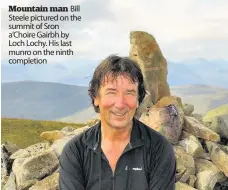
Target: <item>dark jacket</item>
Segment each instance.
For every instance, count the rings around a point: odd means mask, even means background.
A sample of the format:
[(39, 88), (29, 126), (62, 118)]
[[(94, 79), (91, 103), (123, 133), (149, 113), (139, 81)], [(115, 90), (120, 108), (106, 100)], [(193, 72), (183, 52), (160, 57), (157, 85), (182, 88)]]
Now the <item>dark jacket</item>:
[(108, 162), (100, 147), (101, 128), (99, 123), (89, 129), (80, 135), (76, 136), (67, 143), (64, 148), (60, 157), (60, 169), (59, 186), (61, 190), (146, 190), (150, 189), (155, 190), (175, 190), (175, 155), (172, 147), (168, 140), (157, 132), (135, 119), (134, 119), (130, 142), (122, 154), (117, 162), (114, 174)]

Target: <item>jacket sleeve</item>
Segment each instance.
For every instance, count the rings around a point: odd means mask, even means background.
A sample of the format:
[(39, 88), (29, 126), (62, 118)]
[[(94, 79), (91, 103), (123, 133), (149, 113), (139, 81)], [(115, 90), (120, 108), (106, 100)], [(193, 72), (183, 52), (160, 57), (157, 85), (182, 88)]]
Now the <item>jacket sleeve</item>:
[(158, 144), (152, 154), (153, 154), (152, 159), (150, 163), (154, 163), (153, 168), (149, 174), (149, 186), (150, 190), (175, 190), (175, 183), (176, 163), (174, 151), (172, 145), (167, 141), (169, 140), (164, 139), (164, 141)]
[(60, 156), (60, 161), (59, 180), (59, 186), (60, 190), (85, 190), (84, 183), (84, 177), (83, 170), (82, 161), (80, 157), (79, 150), (77, 146), (74, 141), (70, 140), (65, 146)]

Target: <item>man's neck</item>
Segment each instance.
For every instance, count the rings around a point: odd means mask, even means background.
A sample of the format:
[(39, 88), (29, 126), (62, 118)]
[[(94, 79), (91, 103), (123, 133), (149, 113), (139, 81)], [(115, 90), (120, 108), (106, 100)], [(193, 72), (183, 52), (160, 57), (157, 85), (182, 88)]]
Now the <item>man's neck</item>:
[(131, 132), (132, 128), (132, 124), (128, 127), (122, 129), (114, 128), (109, 126), (105, 126), (101, 124), (101, 128), (102, 140), (105, 141), (109, 141), (114, 143), (115, 142), (121, 142), (130, 141)]

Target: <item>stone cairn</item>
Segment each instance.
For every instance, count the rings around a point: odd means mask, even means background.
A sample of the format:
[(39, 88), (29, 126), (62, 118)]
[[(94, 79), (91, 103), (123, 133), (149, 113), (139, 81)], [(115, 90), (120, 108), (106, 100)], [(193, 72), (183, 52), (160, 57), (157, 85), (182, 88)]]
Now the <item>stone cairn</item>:
[[(189, 104), (183, 104), (181, 98), (171, 95), (167, 81), (167, 63), (154, 37), (146, 32), (136, 31), (130, 33), (130, 42), (131, 44), (130, 57), (136, 61), (142, 69), (145, 79), (145, 83), (147, 94), (136, 113), (135, 117), (167, 138), (173, 146), (176, 159), (176, 190), (192, 190), (196, 189), (201, 190), (223, 190), (228, 189), (228, 126), (221, 117), (214, 117), (208, 118), (194, 112), (194, 106)], [(59, 166), (59, 157), (65, 144), (74, 136), (79, 134), (88, 129), (98, 122), (99, 118), (87, 122), (86, 126), (79, 129), (75, 129), (70, 127), (66, 127), (61, 130), (43, 132), (40, 136), (46, 142), (32, 145), (24, 149), (19, 149), (13, 144), (8, 142), (1, 146), (2, 155), (1, 160), (2, 181), (3, 189), (8, 190), (58, 190)]]

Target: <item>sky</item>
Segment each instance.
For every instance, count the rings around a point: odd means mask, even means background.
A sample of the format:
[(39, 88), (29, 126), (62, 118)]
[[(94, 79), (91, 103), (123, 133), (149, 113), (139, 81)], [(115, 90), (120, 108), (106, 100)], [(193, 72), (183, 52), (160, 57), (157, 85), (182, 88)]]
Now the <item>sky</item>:
[(129, 37), (130, 31), (145, 31), (153, 35), (158, 43), (165, 58), (171, 61), (180, 61), (188, 59), (204, 58), (210, 60), (221, 59), (228, 60), (228, 0), (222, 0), (155, 0), (89, 0), (35, 0), (9, 0), (1, 2), (2, 9), (1, 13), (2, 19), (1, 46), (2, 44), (2, 60), (8, 59), (8, 5), (27, 6), (60, 6), (81, 5), (81, 12), (77, 14), (82, 16), (82, 21), (73, 23), (60, 23), (60, 27), (64, 31), (70, 32), (70, 38), (73, 44), (74, 56), (63, 57), (53, 56), (49, 58), (53, 63), (59, 62), (79, 60), (95, 60), (102, 59), (110, 54), (117, 54), (123, 56), (129, 56), (130, 44)]

